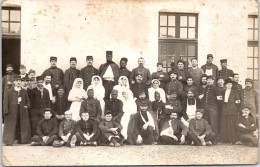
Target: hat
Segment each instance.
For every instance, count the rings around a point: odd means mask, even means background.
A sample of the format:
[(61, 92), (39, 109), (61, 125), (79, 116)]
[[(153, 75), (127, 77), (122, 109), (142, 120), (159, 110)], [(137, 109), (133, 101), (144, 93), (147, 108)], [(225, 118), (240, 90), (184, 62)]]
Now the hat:
[(63, 89), (64, 91), (64, 87), (62, 86), (58, 86), (57, 88), (57, 92), (59, 89)]
[(37, 81), (42, 80), (44, 80), (42, 76), (37, 76), (36, 79)]
[(70, 63), (72, 61), (77, 61), (76, 57), (71, 57), (70, 59)]
[(13, 77), (13, 81), (20, 80), (21, 80), (21, 76), (20, 75), (16, 75)]
[(147, 94), (143, 91), (142, 91), (138, 93), (140, 94), (139, 95), (143, 94)]
[(213, 58), (213, 54), (209, 54), (208, 53), (207, 58), (211, 58), (209, 57)]
[(112, 57), (113, 53), (112, 51), (111, 51), (106, 51), (106, 55), (111, 55)]
[(140, 106), (148, 106), (148, 105), (147, 101), (144, 100), (140, 102)]
[(204, 114), (204, 110), (202, 109), (197, 109), (196, 112), (200, 112), (200, 113)]
[(51, 113), (51, 108), (44, 108), (44, 113), (50, 111)]
[(112, 116), (112, 112), (109, 110), (105, 112), (105, 115), (111, 114)]
[(206, 74), (202, 74), (201, 78), (206, 77), (208, 76)]
[(194, 89), (190, 88), (186, 91), (187, 93), (190, 92), (194, 93)]
[(232, 80), (229, 78), (228, 77), (225, 81), (225, 84), (230, 83), (232, 83)]
[(26, 77), (21, 78), (22, 81), (29, 81), (29, 79), (26, 75)]
[(20, 65), (20, 69), (26, 68), (26, 66), (22, 65)]
[(122, 57), (120, 61), (125, 61), (127, 64), (128, 60), (127, 58), (123, 57), (123, 59)]
[(173, 73), (172, 71), (170, 75), (173, 74), (178, 75), (177, 71), (173, 71)]
[(86, 60), (91, 60), (89, 59), (93, 60), (93, 56), (86, 56)]
[(118, 90), (114, 89), (111, 91), (111, 94), (116, 93), (118, 93)]
[(207, 76), (207, 79), (213, 79), (213, 77), (214, 76), (211, 75)]
[(8, 64), (7, 63), (6, 68), (11, 67), (13, 68), (13, 65), (12, 64)]
[(247, 78), (246, 77), (245, 82), (249, 82), (253, 83), (253, 80), (249, 78)]
[(163, 63), (162, 62), (158, 62), (157, 65), (158, 67), (159, 65), (163, 66)]
[(36, 73), (35, 70), (31, 69), (30, 69), (28, 73), (28, 74), (32, 73)]
[(138, 76), (144, 77), (139, 73), (137, 72), (135, 75), (135, 77)]
[(174, 94), (178, 94), (178, 92), (174, 90), (169, 90), (168, 93), (168, 95)]
[(241, 110), (244, 110), (246, 108), (250, 110), (251, 110), (251, 106), (249, 105), (244, 104), (241, 106)]
[(177, 61), (177, 64), (181, 62), (181, 63), (185, 64), (185, 62), (181, 59)]
[(227, 63), (227, 59), (222, 59), (221, 58), (220, 63)]
[(63, 113), (65, 114), (71, 114), (73, 113), (69, 110), (68, 110)]
[(50, 59), (50, 61), (54, 60), (57, 61), (57, 57), (51, 56)]

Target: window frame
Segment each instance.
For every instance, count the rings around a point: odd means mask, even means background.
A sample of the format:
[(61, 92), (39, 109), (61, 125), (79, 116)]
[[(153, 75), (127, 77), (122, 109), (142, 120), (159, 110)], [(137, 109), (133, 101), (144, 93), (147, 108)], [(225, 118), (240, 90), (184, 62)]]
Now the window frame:
[[(14, 38), (20, 38), (21, 36), (21, 8), (19, 7), (2, 7), (2, 11), (4, 10), (8, 10), (8, 21), (3, 21), (2, 19), (1, 24), (4, 23), (8, 23), (8, 33), (3, 33), (3, 29), (1, 33), (2, 33), (2, 38), (9, 38), (7, 39)], [(11, 21), (11, 17), (10, 15), (11, 11), (20, 11), (20, 21)], [(11, 23), (20, 23), (20, 33), (10, 33), (11, 29)]]

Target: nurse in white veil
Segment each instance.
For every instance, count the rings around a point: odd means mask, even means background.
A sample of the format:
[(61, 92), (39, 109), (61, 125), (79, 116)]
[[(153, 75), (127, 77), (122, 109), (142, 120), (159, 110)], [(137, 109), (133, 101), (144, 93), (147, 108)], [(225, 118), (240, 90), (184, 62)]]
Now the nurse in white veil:
[(123, 91), (128, 91), (128, 95), (130, 99), (133, 98), (133, 94), (131, 90), (130, 89), (128, 78), (125, 76), (120, 76), (118, 80), (118, 85), (114, 86), (113, 90), (114, 89), (118, 91), (118, 96), (117, 98), (122, 101), (124, 100), (124, 98), (122, 94)]

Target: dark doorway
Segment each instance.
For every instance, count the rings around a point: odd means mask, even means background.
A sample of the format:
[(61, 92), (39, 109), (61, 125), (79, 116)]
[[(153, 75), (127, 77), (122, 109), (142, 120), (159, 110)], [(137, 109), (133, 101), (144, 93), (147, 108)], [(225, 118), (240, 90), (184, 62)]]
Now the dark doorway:
[(19, 74), (20, 58), (20, 46), (21, 48), (20, 42), (21, 44), (20, 39), (4, 39), (3, 37), (2, 42), (2, 73), (3, 77), (5, 75), (6, 67), (7, 64), (13, 64), (14, 68), (14, 72), (17, 74)]

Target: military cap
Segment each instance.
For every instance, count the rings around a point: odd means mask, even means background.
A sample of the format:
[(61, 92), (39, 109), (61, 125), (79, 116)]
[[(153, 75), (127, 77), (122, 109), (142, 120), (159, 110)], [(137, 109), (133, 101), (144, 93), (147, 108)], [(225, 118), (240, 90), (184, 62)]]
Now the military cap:
[(22, 81), (29, 81), (29, 79), (26, 75), (26, 77), (21, 78)]
[(127, 64), (128, 60), (127, 58), (123, 57), (123, 59), (122, 57), (120, 61), (125, 61)]
[(172, 71), (170, 75), (174, 74), (177, 75), (178, 75), (177, 71), (173, 71), (173, 73)]
[(209, 57), (213, 58), (213, 54), (207, 54), (207, 58), (211, 58)]
[(113, 55), (113, 52), (111, 51), (106, 51), (106, 55)]
[(227, 63), (227, 59), (222, 59), (221, 58), (220, 63)]
[(251, 110), (251, 106), (247, 104), (243, 104), (241, 107), (241, 109), (242, 111), (247, 108), (247, 109)]
[(200, 113), (204, 114), (204, 110), (202, 109), (197, 109), (196, 112), (200, 112)]
[(214, 79), (212, 75), (208, 75), (210, 76), (207, 76), (207, 79)]
[(232, 80), (229, 78), (228, 77), (225, 81), (225, 84), (232, 83)]
[(6, 68), (11, 67), (13, 68), (13, 64), (8, 64), (7, 63)]
[(43, 80), (45, 79), (41, 76), (37, 76), (36, 79), (37, 81), (42, 80)]
[(57, 61), (57, 57), (53, 56), (51, 56), (50, 59), (50, 61), (54, 60)]
[(186, 64), (185, 63), (182, 59), (181, 59), (177, 61), (177, 64), (180, 63)]
[(93, 56), (89, 55), (90, 56), (86, 56), (86, 60), (93, 60)]
[(70, 63), (72, 61), (77, 61), (76, 57), (71, 57), (70, 59)]
[(206, 74), (202, 74), (201, 78), (206, 77), (208, 76)]
[(141, 75), (142, 74), (137, 72), (135, 75), (135, 77), (138, 76), (144, 77)]
[(140, 95), (145, 94), (145, 93), (146, 92), (142, 91), (138, 94)]
[(44, 113), (47, 112), (52, 112), (51, 108), (44, 108)]
[(16, 75), (13, 77), (13, 81), (21, 80), (21, 76), (20, 75)]
[(20, 69), (26, 68), (26, 66), (22, 65), (20, 65)]
[(171, 90), (169, 92), (168, 90), (168, 95), (174, 94), (178, 94), (177, 91)]
[(245, 82), (249, 82), (253, 83), (253, 80), (249, 78), (247, 78), (246, 77)]
[(148, 105), (147, 101), (144, 100), (140, 102), (140, 106), (148, 106)]
[(59, 89), (63, 89), (64, 91), (64, 87), (62, 86), (58, 86), (57, 88), (57, 92)]
[(163, 63), (162, 62), (158, 62), (157, 65), (158, 67), (159, 65), (163, 66)]

